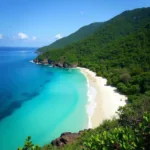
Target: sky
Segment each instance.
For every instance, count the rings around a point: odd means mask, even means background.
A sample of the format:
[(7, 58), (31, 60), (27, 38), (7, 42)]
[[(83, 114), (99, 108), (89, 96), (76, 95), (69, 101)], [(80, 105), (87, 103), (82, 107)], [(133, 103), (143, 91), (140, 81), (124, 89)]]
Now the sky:
[(146, 7), (150, 7), (150, 0), (0, 0), (0, 46), (26, 47), (39, 47), (47, 45), (53, 42), (74, 32), (83, 26), (95, 22), (103, 22), (108, 20), (126, 10), (131, 10), (137, 8)]

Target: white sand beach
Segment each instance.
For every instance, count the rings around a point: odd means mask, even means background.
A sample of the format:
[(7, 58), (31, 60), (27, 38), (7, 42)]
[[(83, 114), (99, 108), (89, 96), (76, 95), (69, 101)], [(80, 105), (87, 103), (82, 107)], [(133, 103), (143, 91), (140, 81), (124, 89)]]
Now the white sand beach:
[(117, 115), (116, 113), (119, 107), (122, 106), (126, 105), (126, 103), (127, 97), (116, 92), (116, 88), (114, 87), (108, 86), (106, 85), (107, 81), (107, 80), (101, 77), (96, 76), (96, 73), (93, 72), (88, 69), (78, 67), (79, 70), (84, 74), (87, 79), (88, 89), (88, 98), (87, 111), (89, 119), (88, 128), (95, 128), (99, 126), (104, 120), (108, 119), (112, 119), (113, 117), (117, 117)]

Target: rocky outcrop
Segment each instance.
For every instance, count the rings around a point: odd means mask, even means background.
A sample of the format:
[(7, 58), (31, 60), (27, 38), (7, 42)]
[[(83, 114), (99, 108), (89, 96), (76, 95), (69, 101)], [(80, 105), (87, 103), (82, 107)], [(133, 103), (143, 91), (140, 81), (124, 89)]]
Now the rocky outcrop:
[(49, 64), (48, 61), (48, 59), (43, 59), (45, 60), (41, 61), (41, 64)]
[(60, 134), (62, 135), (58, 138), (52, 141), (51, 143), (53, 146), (62, 147), (67, 144), (70, 144), (78, 138), (80, 134), (79, 133), (75, 133), (67, 132), (62, 134)]
[(32, 60), (36, 63), (44, 64), (48, 65), (47, 64), (54, 66), (52, 67), (66, 68), (74, 68), (78, 66), (77, 64), (69, 64), (65, 62), (56, 62), (46, 59), (45, 59), (41, 61), (40, 60), (36, 58), (37, 59)]
[(39, 60), (38, 59), (34, 59), (33, 62), (38, 63), (39, 63)]
[(70, 144), (74, 142), (74, 141), (78, 139), (78, 138), (82, 133), (86, 131), (90, 130), (92, 129), (87, 129), (89, 130), (84, 130), (77, 132), (79, 133), (74, 133), (68, 132), (62, 133), (60, 137), (52, 141), (51, 143), (53, 146), (62, 147), (66, 145), (66, 144)]
[(48, 59), (44, 59), (43, 61), (41, 61), (37, 59), (32, 60), (36, 63), (45, 64), (49, 64)]

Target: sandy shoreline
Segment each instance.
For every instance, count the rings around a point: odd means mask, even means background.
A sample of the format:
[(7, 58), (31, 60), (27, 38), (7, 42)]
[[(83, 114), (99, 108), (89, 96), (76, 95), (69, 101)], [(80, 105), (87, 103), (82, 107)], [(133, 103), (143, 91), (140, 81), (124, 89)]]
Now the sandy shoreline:
[(104, 120), (113, 118), (115, 115), (117, 118), (117, 114), (115, 112), (118, 110), (119, 106), (124, 106), (126, 103), (127, 97), (116, 92), (115, 93), (116, 87), (106, 86), (107, 80), (101, 77), (97, 77), (95, 73), (89, 70), (90, 69), (82, 68), (78, 67), (78, 68), (82, 74), (83, 73), (87, 79), (88, 93), (88, 98), (87, 111), (89, 120), (88, 124), (88, 128), (94, 128), (99, 126)]
[[(99, 126), (104, 120), (108, 119), (112, 119), (113, 117), (117, 117), (116, 111), (117, 111), (120, 106), (122, 106), (126, 105), (126, 103), (127, 97), (116, 92), (116, 87), (106, 86), (107, 80), (101, 77), (96, 76), (96, 73), (86, 68), (85, 68), (78, 67), (73, 69), (79, 69), (82, 74), (86, 77), (87, 81), (88, 91), (87, 96), (88, 94), (88, 103), (86, 107), (87, 109), (88, 119), (88, 123), (87, 128), (95, 128)], [(29, 61), (33, 63), (35, 62), (31, 61)], [(41, 63), (37, 63), (35, 64), (39, 64)], [(49, 67), (51, 67), (50, 65)]]

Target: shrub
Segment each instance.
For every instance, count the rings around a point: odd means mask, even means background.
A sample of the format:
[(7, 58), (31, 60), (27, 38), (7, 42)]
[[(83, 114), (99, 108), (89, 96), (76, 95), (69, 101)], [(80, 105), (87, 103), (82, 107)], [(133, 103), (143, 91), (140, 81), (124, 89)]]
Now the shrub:
[(86, 141), (85, 139), (84, 145), (90, 150), (114, 150), (112, 149), (119, 150), (128, 150), (143, 149), (148, 150), (148, 149), (150, 145), (149, 141), (150, 135), (150, 113), (148, 113), (146, 112), (143, 117), (141, 121), (139, 122), (138, 126), (134, 126), (133, 128), (129, 127), (122, 127), (116, 128), (112, 130), (108, 131), (104, 131), (103, 133), (98, 133), (95, 135), (91, 135)]

